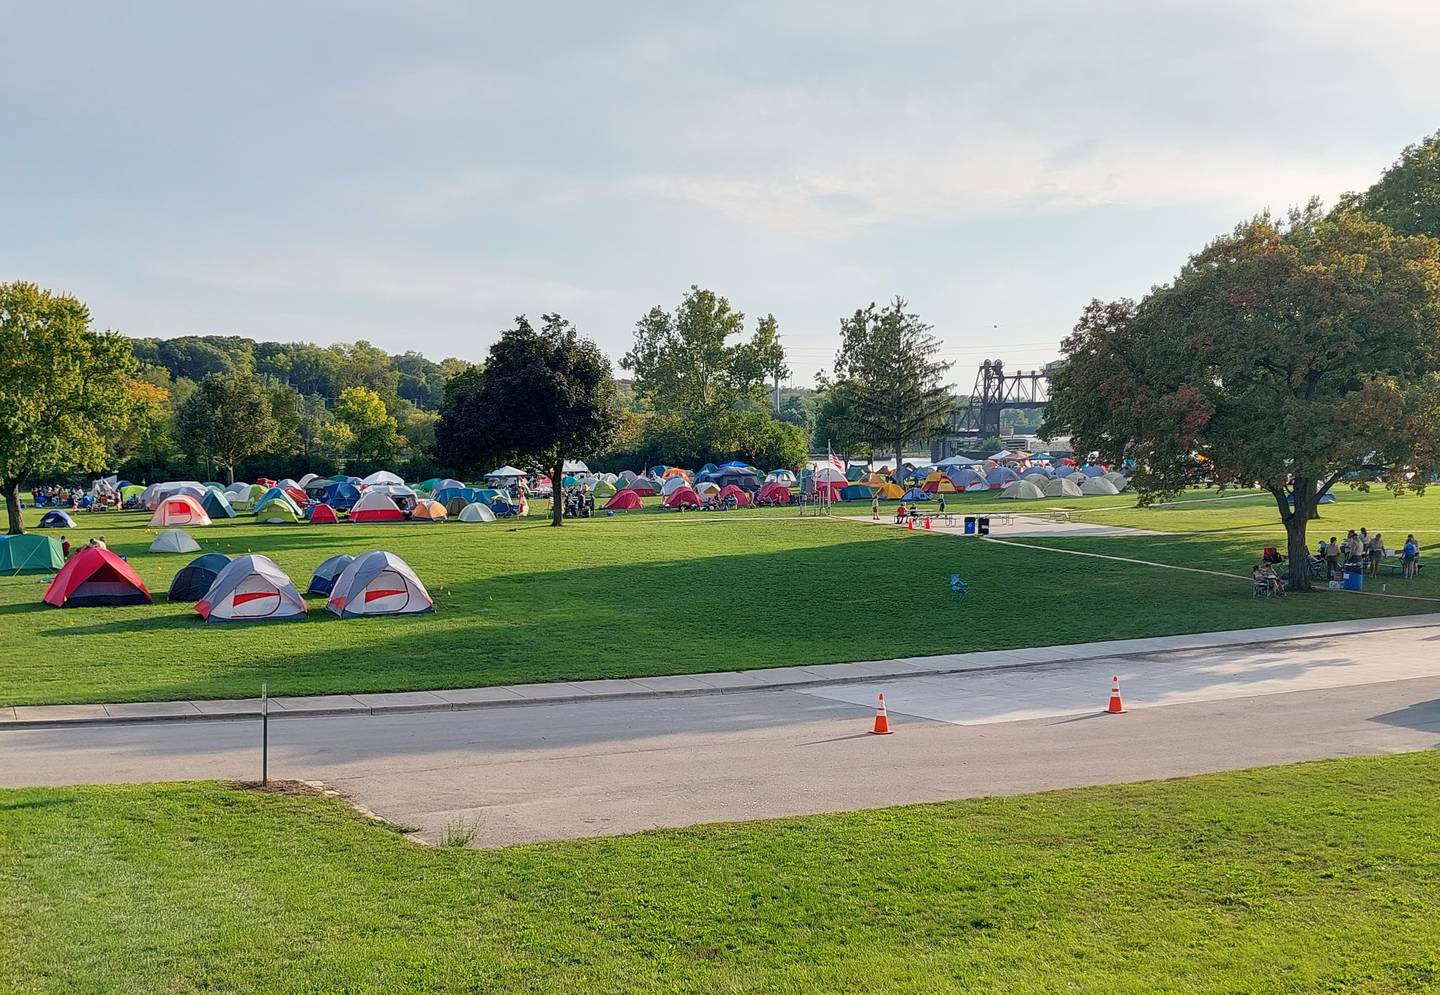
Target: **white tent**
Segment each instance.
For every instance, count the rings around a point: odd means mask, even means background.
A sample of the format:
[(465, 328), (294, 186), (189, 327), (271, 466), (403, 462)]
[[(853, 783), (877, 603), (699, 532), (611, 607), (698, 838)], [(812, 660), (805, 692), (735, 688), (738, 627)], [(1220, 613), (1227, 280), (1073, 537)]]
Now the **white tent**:
[(1003, 461), (1011, 456), (1011, 451), (1007, 450), (1003, 450), (990, 455), (987, 459), (995, 461)]
[(267, 557), (259, 554), (248, 554), (234, 559), (222, 569), (203, 598), (196, 605), (196, 611), (208, 622), (273, 620), (303, 618), (309, 607), (283, 570)]
[(1123, 474), (1114, 470), (1104, 473), (1104, 479), (1109, 480), (1117, 489), (1117, 491), (1124, 491), (1129, 484), (1129, 480)]
[(1046, 495), (1034, 482), (1022, 479), (1011, 483), (1002, 490), (1000, 497), (1008, 499), (1031, 500), (1043, 499)]
[(587, 474), (590, 472), (588, 466), (583, 461), (577, 460), (566, 460), (563, 464), (563, 473), (568, 475)]
[(666, 480), (662, 486), (661, 491), (662, 496), (668, 496), (678, 489), (690, 486), (689, 482), (682, 476), (677, 475)]
[(303, 489), (309, 486), (309, 484), (318, 479), (319, 474), (311, 473), (307, 473), (300, 478), (298, 482), (299, 489)]
[(496, 470), (484, 476), (487, 481), (508, 481), (522, 479), (528, 476), (525, 472), (507, 464)]
[(244, 496), (248, 497), (251, 485), (243, 481), (235, 481), (225, 488), (225, 494), (229, 497), (232, 495)]
[(943, 460), (938, 461), (935, 465), (938, 468), (943, 469), (949, 467), (953, 467), (973, 465), (979, 461), (959, 455), (955, 455)]
[(1116, 495), (1119, 491), (1115, 484), (1102, 476), (1088, 478), (1079, 486), (1082, 493), (1089, 496)]
[(433, 611), (433, 601), (423, 584), (408, 565), (399, 557), (385, 551), (371, 551), (358, 555), (336, 580), (326, 607), (341, 618), (361, 616), (402, 614)]
[(497, 520), (493, 511), (483, 503), (473, 502), (462, 508), (457, 520), (463, 523), (482, 523), (493, 522)]
[(200, 549), (198, 544), (191, 536), (181, 529), (171, 528), (161, 532), (152, 543), (149, 548), (149, 552), (177, 553), (194, 552)]
[(402, 478), (388, 471), (377, 471), (362, 479), (362, 485), (366, 487), (372, 487), (378, 485), (392, 485), (403, 486), (404, 482)]
[(836, 483), (847, 484), (848, 480), (844, 472), (831, 464), (823, 464), (814, 471), (814, 481), (824, 483)]
[(1040, 485), (1045, 497), (1058, 497), (1077, 498), (1083, 495), (1081, 488), (1073, 481), (1063, 478), (1034, 481)]

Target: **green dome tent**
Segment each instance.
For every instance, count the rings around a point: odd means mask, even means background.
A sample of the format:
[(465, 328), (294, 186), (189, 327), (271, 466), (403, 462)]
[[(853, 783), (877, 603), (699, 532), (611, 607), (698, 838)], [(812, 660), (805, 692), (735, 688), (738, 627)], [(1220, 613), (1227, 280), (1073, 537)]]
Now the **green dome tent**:
[(60, 569), (65, 564), (60, 542), (52, 537), (32, 534), (23, 534), (12, 536), (0, 536), (0, 573), (10, 574), (27, 573), (43, 573)]

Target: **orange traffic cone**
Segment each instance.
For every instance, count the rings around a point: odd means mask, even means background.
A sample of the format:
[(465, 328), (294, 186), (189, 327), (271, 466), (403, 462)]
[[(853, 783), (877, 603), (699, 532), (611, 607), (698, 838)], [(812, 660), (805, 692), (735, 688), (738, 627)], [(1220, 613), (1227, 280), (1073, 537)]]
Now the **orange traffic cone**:
[(907, 529), (914, 531), (914, 519), (912, 515), (911, 517), (907, 517)]
[(870, 734), (879, 735), (887, 735), (891, 734), (891, 730), (889, 726), (888, 717), (883, 693), (880, 693), (873, 727)]
[(931, 530), (931, 520), (929, 515), (927, 514), (924, 519), (924, 530)]
[(1107, 713), (1112, 714), (1124, 713), (1126, 710), (1122, 702), (1120, 692), (1118, 680), (1118, 675), (1112, 678), (1112, 685), (1110, 697), (1107, 709)]

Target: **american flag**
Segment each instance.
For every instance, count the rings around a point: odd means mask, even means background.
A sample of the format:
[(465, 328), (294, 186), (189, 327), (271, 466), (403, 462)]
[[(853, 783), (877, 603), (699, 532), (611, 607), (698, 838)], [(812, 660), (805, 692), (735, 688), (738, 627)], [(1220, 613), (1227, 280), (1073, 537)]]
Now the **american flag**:
[(843, 473), (844, 471), (844, 467), (839, 457), (834, 454), (827, 445), (828, 460), (829, 464), (837, 470)]

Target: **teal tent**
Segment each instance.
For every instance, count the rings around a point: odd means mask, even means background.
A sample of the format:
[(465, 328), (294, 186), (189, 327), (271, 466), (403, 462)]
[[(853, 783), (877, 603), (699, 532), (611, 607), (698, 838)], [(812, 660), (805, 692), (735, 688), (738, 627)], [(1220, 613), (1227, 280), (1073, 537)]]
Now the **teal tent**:
[(223, 492), (211, 489), (207, 491), (201, 500), (202, 506), (211, 519), (234, 518), (236, 513)]
[(0, 537), (0, 573), (12, 574), (25, 573), (43, 573), (60, 569), (65, 564), (60, 542), (52, 537), (32, 534)]

